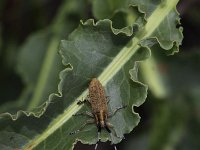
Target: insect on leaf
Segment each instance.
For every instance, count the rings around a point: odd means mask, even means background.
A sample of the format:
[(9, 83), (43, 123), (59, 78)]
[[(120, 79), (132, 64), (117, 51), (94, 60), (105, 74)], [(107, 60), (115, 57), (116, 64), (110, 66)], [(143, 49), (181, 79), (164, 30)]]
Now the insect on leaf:
[[(139, 122), (140, 116), (133, 111), (133, 106), (140, 106), (145, 100), (147, 93), (147, 87), (137, 80), (137, 62), (149, 56), (149, 50), (145, 48), (139, 48), (137, 52), (133, 49), (126, 46), (132, 37), (127, 37), (125, 33), (116, 35), (113, 33), (110, 20), (104, 20), (94, 24), (93, 20), (89, 20), (82, 24), (72, 33), (67, 41), (63, 40), (60, 46), (60, 52), (62, 56), (63, 62), (66, 65), (70, 63), (72, 69), (66, 68), (60, 75), (61, 81), (59, 85), (59, 93), (62, 95), (52, 95), (50, 98), (53, 103), (54, 104), (49, 106), (45, 114), (49, 116), (58, 113), (60, 113), (44, 132), (42, 136), (39, 138), (35, 139), (33, 144), (40, 144), (35, 148), (39, 149), (45, 145), (40, 138), (44, 138), (43, 136), (48, 136), (48, 138), (44, 141), (46, 146), (56, 145), (49, 137), (61, 134), (63, 138), (60, 139), (62, 144), (56, 146), (62, 147), (64, 143), (66, 149), (69, 149), (72, 145), (68, 144), (77, 139), (84, 143), (93, 144), (97, 143), (97, 129), (95, 124), (88, 126), (78, 133), (70, 136), (69, 133), (80, 128), (80, 126), (86, 122), (87, 117), (73, 117), (72, 115), (78, 112), (81, 112), (86, 110), (91, 111), (91, 110), (87, 105), (79, 106), (76, 104), (78, 99), (86, 98), (88, 91), (88, 87), (89, 83), (93, 77), (97, 77), (105, 88), (106, 94), (110, 98), (109, 107), (110, 112), (114, 111), (118, 106), (127, 105), (128, 107), (116, 113), (109, 121), (113, 124), (118, 136), (122, 138), (125, 133), (129, 133)], [(110, 138), (108, 133), (103, 131), (100, 136), (102, 141), (106, 141)], [(122, 140), (114, 136), (113, 135), (114, 143), (118, 143)], [(62, 110), (66, 110), (63, 113)]]
[[(87, 105), (77, 105), (77, 101), (86, 98), (88, 94), (88, 86), (92, 78), (98, 78), (98, 79), (104, 87), (106, 95), (109, 96), (110, 101), (108, 105), (109, 112), (113, 112), (118, 106), (127, 105), (127, 107), (117, 112), (113, 117), (108, 120), (112, 123), (119, 137), (123, 137), (124, 134), (130, 133), (139, 122), (140, 118), (139, 114), (134, 112), (134, 106), (139, 106), (144, 102), (147, 95), (147, 86), (138, 81), (137, 71), (138, 72), (137, 66), (140, 61), (150, 56), (149, 43), (151, 42), (144, 42), (145, 39), (153, 37), (156, 30), (163, 22), (171, 11), (173, 11), (177, 1), (166, 0), (159, 3), (152, 9), (150, 14), (146, 16), (147, 20), (146, 24), (138, 30), (126, 30), (114, 29), (112, 26), (112, 21), (108, 19), (102, 20), (95, 23), (91, 19), (81, 23), (77, 29), (71, 34), (67, 40), (62, 40), (60, 46), (60, 53), (62, 57), (63, 64), (71, 67), (63, 70), (60, 74), (60, 82), (58, 88), (58, 94), (51, 94), (49, 99), (52, 103), (48, 106), (46, 111), (41, 117), (37, 119), (33, 117), (21, 117), (13, 123), (5, 119), (1, 129), (5, 129), (8, 135), (14, 134), (22, 142), (15, 144), (19, 147), (27, 150), (30, 149), (73, 149), (74, 145), (78, 140), (83, 143), (94, 144), (98, 141), (97, 136), (97, 129), (95, 124), (89, 125), (75, 135), (69, 135), (69, 133), (78, 129), (86, 122), (87, 118), (86, 116), (78, 116), (74, 117), (73, 114), (87, 110), (92, 111)], [(108, 133), (103, 131), (100, 136), (102, 141), (112, 140), (111, 139)], [(113, 136), (113, 143), (119, 143), (122, 139)], [(155, 21), (159, 13), (161, 14), (158, 21)], [(143, 12), (140, 16), (144, 16)], [(164, 7), (162, 2), (165, 2)], [(24, 141), (24, 135), (26, 138)], [(6, 143), (5, 141), (1, 143)]]

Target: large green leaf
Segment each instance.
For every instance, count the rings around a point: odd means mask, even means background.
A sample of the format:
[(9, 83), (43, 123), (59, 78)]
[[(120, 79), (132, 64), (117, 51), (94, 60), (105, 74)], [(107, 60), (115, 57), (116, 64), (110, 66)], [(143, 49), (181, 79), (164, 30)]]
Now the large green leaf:
[[(51, 147), (59, 141), (55, 140), (52, 141), (50, 134), (54, 137), (56, 135), (62, 136), (60, 143), (56, 148), (59, 149), (64, 147), (69, 150), (72, 146), (72, 142), (77, 137), (73, 136), (69, 138), (68, 135), (72, 130), (74, 130), (86, 120), (84, 118), (78, 119), (72, 118), (72, 114), (78, 111), (82, 107), (78, 107), (75, 100), (76, 97), (83, 97), (79, 94), (83, 91), (87, 89), (88, 83), (92, 76), (98, 76), (107, 65), (110, 64), (114, 70), (110, 72), (106, 71), (103, 76), (104, 80), (103, 85), (107, 84), (106, 88), (107, 94), (111, 96), (110, 109), (112, 110), (123, 104), (129, 105), (126, 110), (122, 110), (123, 115), (120, 113), (113, 117), (111, 121), (117, 129), (121, 127), (121, 130), (117, 130), (117, 134), (120, 136), (131, 131), (133, 127), (137, 125), (139, 120), (139, 115), (133, 112), (132, 107), (141, 105), (143, 103), (146, 96), (146, 92), (147, 88), (142, 84), (137, 81), (137, 67), (133, 69), (134, 62), (146, 57), (149, 55), (149, 51), (143, 48), (137, 51), (132, 57), (131, 61), (121, 59), (124, 58), (124, 53), (120, 53), (121, 57), (118, 55), (130, 39), (132, 37), (128, 37), (125, 35), (114, 35), (111, 29), (111, 22), (107, 20), (99, 22), (95, 27), (92, 22), (94, 21), (90, 20), (80, 27), (70, 36), (72, 39), (81, 38), (76, 43), (79, 49), (83, 48), (83, 46), (88, 45), (89, 40), (93, 46), (86, 49), (87, 50), (93, 50), (93, 52), (89, 54), (86, 50), (85, 57), (81, 58), (82, 62), (77, 64), (83, 66), (79, 68), (76, 64), (79, 60), (79, 56), (82, 56), (82, 53), (75, 53), (78, 57), (74, 57), (73, 53), (67, 53), (68, 48), (75, 50), (77, 48), (65, 41), (63, 41), (61, 46), (63, 59), (64, 63), (67, 64), (66, 59), (69, 57), (74, 70), (66, 69), (61, 74), (61, 82), (59, 86), (59, 92), (62, 93), (62, 98), (53, 94), (50, 98), (54, 105), (49, 105), (44, 115), (37, 119), (33, 117), (28, 118), (24, 116), (20, 118), (13, 124), (8, 120), (4, 120), (4, 124), (1, 124), (1, 128), (5, 128), (1, 134), (9, 138), (2, 139), (2, 149), (7, 140), (11, 138), (14, 144), (9, 147), (21, 147), (21, 143), (26, 143), (28, 139), (45, 129), (46, 125), (50, 124), (46, 131), (34, 140), (32, 142), (27, 148), (34, 147), (37, 149), (41, 149), (45, 144), (46, 149), (53, 148)], [(94, 125), (90, 133), (89, 131), (87, 138), (84, 132), (80, 133), (81, 139), (84, 143), (95, 143), (97, 140), (95, 133), (96, 129)], [(107, 134), (103, 132), (102, 141), (106, 141)], [(100, 45), (96, 46), (97, 43), (108, 44), (104, 48)], [(113, 142), (118, 142), (122, 139), (115, 138)], [(117, 121), (120, 117), (123, 122), (123, 124)], [(116, 59), (117, 54), (120, 60), (120, 64)], [(91, 62), (89, 66), (84, 66), (87, 62)], [(88, 33), (94, 33), (93, 36), (88, 36)], [(23, 123), (27, 125), (24, 127), (19, 125)], [(79, 70), (82, 74), (82, 76), (77, 74)], [(18, 128), (18, 131), (13, 131), (13, 128)], [(40, 127), (35, 125), (41, 123)], [(68, 121), (63, 123), (63, 119)], [(16, 134), (13, 132), (18, 132), (21, 134)], [(115, 72), (116, 68), (120, 71)], [(44, 143), (42, 139), (46, 139)], [(85, 70), (81, 71), (82, 67)], [(74, 43), (72, 40), (70, 43)], [(95, 58), (92, 61), (91, 58)], [(98, 69), (93, 69), (97, 67)]]
[[(18, 101), (10, 102), (2, 106), (1, 113), (6, 111), (12, 114), (13, 119), (17, 119), (18, 116), (22, 113), (29, 115), (33, 114), (38, 117), (43, 112), (42, 108), (45, 108), (48, 104), (44, 102), (47, 101), (49, 95), (56, 90), (58, 82), (58, 75), (62, 68), (61, 61), (59, 55), (56, 50), (57, 45), (56, 44), (52, 44), (51, 39), (54, 36), (47, 30), (45, 30), (32, 35), (22, 47), (19, 53), (18, 59), (17, 70), (18, 72), (23, 78), (25, 86), (26, 86), (23, 92)], [(9, 113), (4, 113), (0, 115), (8, 114)], [(57, 44), (58, 43), (59, 40), (57, 40)]]
[(52, 25), (45, 29), (37, 32), (31, 35), (24, 43), (21, 48), (18, 56), (17, 67), (16, 69), (19, 75), (21, 75), (25, 85), (25, 88), (18, 100), (13, 102), (9, 102), (5, 104), (0, 108), (1, 116), (11, 116), (15, 121), (22, 113), (28, 116), (33, 115), (37, 117), (41, 116), (49, 104), (48, 98), (50, 94), (56, 91), (58, 83), (59, 75), (58, 75), (62, 68), (61, 60), (57, 50), (60, 40), (70, 33), (79, 23), (79, 19), (71, 20), (71, 15), (78, 18), (80, 17), (84, 17), (83, 10), (84, 12), (85, 7), (81, 7), (83, 2), (77, 4), (77, 1), (66, 1), (60, 10)]
[[(158, 42), (163, 49), (167, 50), (166, 53), (168, 54), (172, 54), (179, 51), (179, 46), (182, 42), (183, 37), (182, 32), (182, 27), (176, 27), (180, 24), (179, 19), (179, 15), (175, 8), (175, 6), (178, 2), (178, 0), (174, 0), (172, 1), (168, 0), (162, 1), (164, 0), (126, 0), (122, 1), (118, 0), (94, 0), (93, 3), (93, 9), (94, 15), (98, 18), (102, 19), (103, 18), (111, 18), (112, 20), (112, 16), (117, 12), (120, 11), (127, 12), (129, 7), (132, 6), (138, 6), (138, 10), (143, 13), (145, 13), (145, 19), (147, 20), (147, 24), (145, 25), (145, 29), (142, 30), (139, 35), (138, 34), (140, 40), (142, 37), (142, 41), (139, 43), (143, 45), (143, 46), (147, 46), (151, 47), (152, 46)], [(138, 16), (138, 12), (131, 12), (136, 16)], [(127, 17), (127, 23), (130, 22), (130, 17)], [(165, 16), (164, 18), (160, 16)], [(165, 8), (165, 11), (161, 11), (164, 10)], [(151, 29), (154, 28), (153, 30)]]
[[(110, 121), (113, 124), (118, 136), (122, 138), (124, 134), (131, 132), (134, 127), (138, 124), (140, 118), (138, 114), (133, 111), (133, 106), (140, 106), (145, 100), (147, 93), (147, 87), (137, 80), (137, 62), (144, 59), (150, 55), (149, 49), (143, 47), (149, 46), (149, 40), (144, 40), (153, 36), (155, 31), (165, 19), (167, 15), (174, 10), (177, 1), (172, 2), (168, 0), (163, 7), (163, 3), (159, 3), (148, 17), (147, 22), (143, 28), (139, 28), (139, 32), (134, 32), (132, 36), (126, 36), (131, 34), (131, 30), (118, 30), (113, 28), (111, 20), (102, 20), (95, 23), (91, 19), (82, 24), (72, 33), (67, 41), (63, 40), (60, 47), (63, 63), (68, 66), (68, 67), (61, 72), (60, 77), (61, 80), (58, 89), (59, 94), (51, 94), (49, 100), (51, 103), (46, 109), (43, 115), (39, 118), (22, 116), (14, 122), (4, 119), (0, 120), (2, 122), (0, 127), (2, 135), (7, 138), (1, 138), (1, 147), (13, 148), (36, 149), (72, 149), (74, 143), (78, 140), (82, 141), (84, 143), (93, 144), (97, 142), (97, 130), (95, 125), (88, 126), (81, 132), (75, 135), (69, 136), (69, 133), (77, 129), (86, 121), (86, 117), (73, 117), (72, 115), (79, 111), (84, 111), (89, 108), (85, 105), (79, 106), (77, 104), (77, 99), (86, 98), (88, 91), (87, 92), (88, 84), (93, 77), (97, 77), (106, 89), (106, 93), (110, 98), (109, 109), (111, 112), (117, 107), (123, 105), (127, 105), (128, 107), (118, 112)], [(103, 142), (110, 139), (108, 133), (102, 131), (101, 138)], [(112, 143), (118, 143), (122, 139), (112, 136), (113, 140)], [(173, 32), (174, 36), (179, 32)], [(159, 18), (157, 18), (158, 14), (161, 14)], [(171, 49), (170, 42), (168, 44)], [(140, 15), (143, 16), (142, 12)]]

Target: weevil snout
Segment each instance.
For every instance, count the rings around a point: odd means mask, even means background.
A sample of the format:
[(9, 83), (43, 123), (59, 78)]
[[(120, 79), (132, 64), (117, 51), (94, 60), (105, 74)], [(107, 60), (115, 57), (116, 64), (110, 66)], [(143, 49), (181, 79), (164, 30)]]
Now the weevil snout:
[(102, 129), (103, 128), (105, 127), (105, 122), (104, 121), (100, 121), (100, 125)]

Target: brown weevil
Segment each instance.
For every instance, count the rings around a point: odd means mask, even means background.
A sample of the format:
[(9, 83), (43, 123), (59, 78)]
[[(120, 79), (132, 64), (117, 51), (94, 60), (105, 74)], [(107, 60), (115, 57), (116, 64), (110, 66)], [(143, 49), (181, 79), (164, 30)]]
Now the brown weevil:
[[(86, 115), (94, 119), (87, 120), (85, 124), (82, 125), (79, 129), (75, 131), (70, 133), (70, 134), (74, 134), (80, 131), (88, 124), (92, 124), (96, 123), (96, 124), (98, 131), (98, 140), (100, 140), (99, 136), (100, 136), (101, 129), (104, 128), (107, 130), (111, 137), (111, 142), (113, 142), (110, 128), (113, 128), (114, 134), (116, 137), (121, 138), (119, 137), (118, 137), (115, 130), (114, 129), (113, 125), (108, 122), (108, 118), (109, 118), (115, 115), (117, 111), (126, 107), (127, 106), (122, 106), (115, 109), (113, 113), (111, 113), (108, 111), (108, 107), (107, 105), (109, 101), (108, 102), (108, 97), (106, 96), (105, 91), (102, 85), (98, 79), (94, 78), (93, 78), (90, 83), (89, 86), (89, 92), (88, 99), (86, 99), (82, 101), (78, 101), (77, 104), (80, 105), (86, 102), (89, 102), (92, 112), (87, 112), (89, 111), (74, 114), (74, 116), (82, 115)], [(98, 145), (99, 144), (96, 144), (95, 149), (96, 150)], [(114, 146), (115, 150), (117, 149), (116, 146)]]

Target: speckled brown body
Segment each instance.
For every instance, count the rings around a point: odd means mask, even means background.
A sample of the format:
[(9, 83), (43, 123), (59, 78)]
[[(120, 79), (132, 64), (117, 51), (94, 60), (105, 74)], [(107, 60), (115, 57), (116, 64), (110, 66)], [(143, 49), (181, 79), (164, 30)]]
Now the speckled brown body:
[[(92, 118), (92, 120), (90, 119), (85, 122), (79, 129), (73, 132), (70, 132), (70, 135), (74, 134), (81, 131), (86, 125), (96, 123), (96, 124), (98, 131), (98, 138), (100, 141), (100, 137), (99, 136), (102, 128), (105, 128), (110, 134), (111, 136), (111, 132), (110, 128), (113, 128), (114, 134), (116, 137), (121, 138), (119, 137), (118, 137), (115, 130), (114, 129), (113, 125), (108, 122), (108, 118), (110, 118), (115, 115), (118, 110), (125, 108), (125, 106), (117, 107), (112, 113), (108, 112), (108, 108), (107, 103), (108, 103), (104, 88), (103, 87), (99, 80), (95, 78), (93, 78), (90, 83), (89, 86), (89, 92), (88, 99), (82, 100), (83, 101), (78, 101), (77, 104), (80, 105), (88, 101), (91, 106), (91, 108), (92, 112), (87, 111), (74, 114), (73, 116), (85, 115), (91, 118)], [(95, 149), (96, 150), (98, 144), (96, 144)], [(112, 135), (111, 137), (111, 141), (113, 141), (112, 139)], [(115, 150), (117, 149), (115, 145)]]
[(99, 81), (98, 79), (94, 78), (93, 78), (89, 85), (89, 101), (91, 105), (92, 111), (95, 117), (96, 122), (97, 124), (100, 123), (101, 127), (104, 127), (105, 123), (105, 120), (107, 120), (108, 112), (107, 103), (107, 99), (105, 93), (105, 91), (102, 85)]
[(108, 111), (107, 106), (107, 99), (105, 93), (105, 91), (101, 83), (95, 78), (93, 78), (89, 85), (89, 96), (90, 100), (89, 101), (91, 104), (92, 109), (93, 113), (100, 113), (98, 112), (103, 111), (105, 113), (109, 112)]

